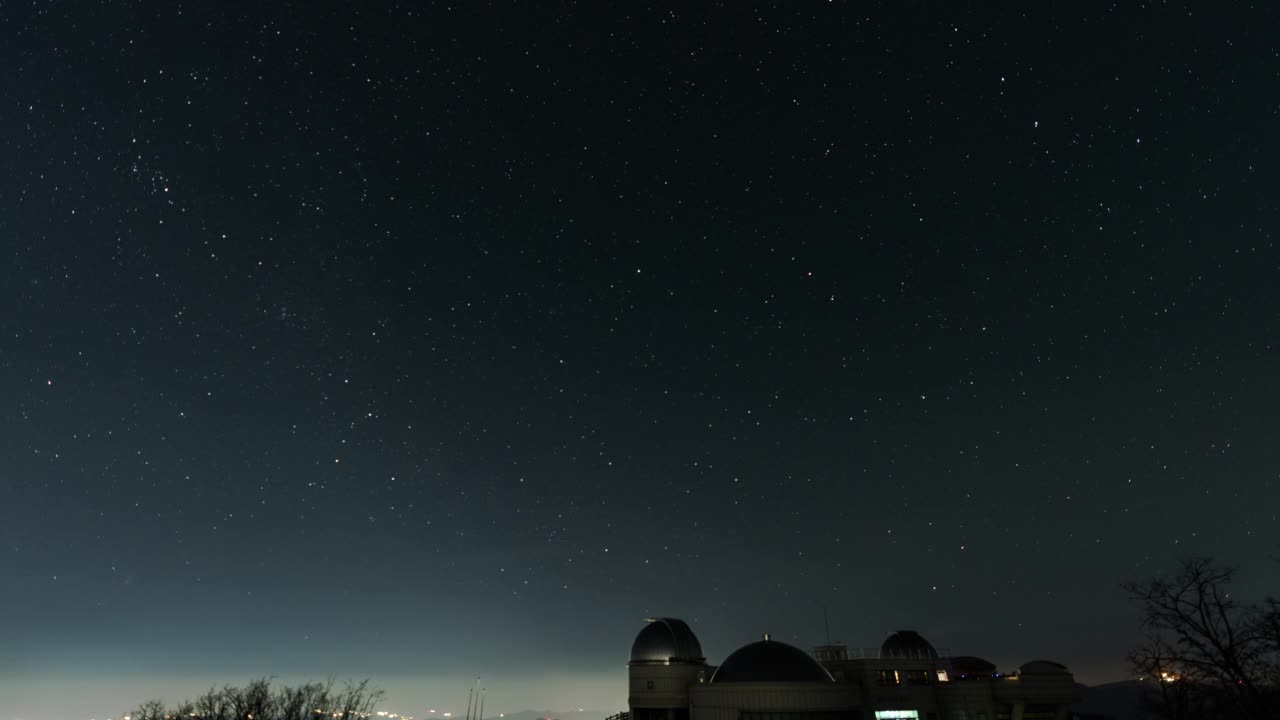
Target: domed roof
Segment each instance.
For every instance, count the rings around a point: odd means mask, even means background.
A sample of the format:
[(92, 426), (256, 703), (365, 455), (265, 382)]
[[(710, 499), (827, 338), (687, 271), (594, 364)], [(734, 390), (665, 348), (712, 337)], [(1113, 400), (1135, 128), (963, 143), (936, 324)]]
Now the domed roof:
[(1068, 669), (1063, 665), (1052, 661), (1040, 660), (1035, 660), (1023, 664), (1019, 669), (1020, 674), (1036, 674), (1040, 675), (1049, 674), (1065, 674), (1069, 673)]
[(634, 639), (629, 662), (636, 663), (658, 663), (679, 662), (704, 663), (705, 659), (699, 641), (685, 622), (675, 618), (652, 618)]
[(802, 650), (787, 644), (770, 640), (766, 639), (743, 646), (729, 656), (712, 676), (710, 683), (739, 682), (771, 682), (830, 683), (834, 682), (830, 674), (815, 660)]
[(959, 656), (951, 658), (951, 668), (954, 673), (962, 677), (981, 677), (994, 675), (996, 671), (996, 666), (987, 660), (973, 656)]
[(899, 659), (938, 659), (938, 654), (931, 644), (915, 631), (909, 630), (900, 630), (887, 637), (881, 648), (881, 657)]

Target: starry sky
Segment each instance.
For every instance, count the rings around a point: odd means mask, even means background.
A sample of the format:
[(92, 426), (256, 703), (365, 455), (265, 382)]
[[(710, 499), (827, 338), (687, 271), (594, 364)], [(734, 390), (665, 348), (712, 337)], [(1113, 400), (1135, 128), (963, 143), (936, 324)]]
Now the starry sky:
[(1118, 583), (1164, 571), (1183, 555), (1210, 554), (1242, 566), (1242, 593), (1262, 587), (1278, 544), (1280, 208), (1280, 55), (1275, 8), (1045, 2), (1014, 11), (956, 2), (582, 3), (277, 3), (43, 2), (0, 6), (0, 571), (0, 718), (87, 718), (248, 678), (373, 677), (401, 712), (464, 708), (467, 683), (483, 675), (493, 712), (529, 707), (623, 709), (627, 647), (647, 615), (685, 617), (714, 662), (763, 631), (806, 648), (831, 637), (873, 647), (892, 629), (913, 628), (952, 653), (984, 655), (1007, 669), (1038, 656), (1066, 662), (1085, 683), (1120, 679), (1137, 620)]

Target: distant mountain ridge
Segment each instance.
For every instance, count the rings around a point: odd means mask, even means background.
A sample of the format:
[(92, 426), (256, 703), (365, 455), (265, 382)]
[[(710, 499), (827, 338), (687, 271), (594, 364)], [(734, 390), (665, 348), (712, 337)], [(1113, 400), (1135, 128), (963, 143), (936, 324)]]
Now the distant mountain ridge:
[(1137, 680), (1127, 680), (1092, 686), (1078, 685), (1081, 701), (1071, 706), (1071, 712), (1108, 717), (1114, 720), (1136, 720), (1143, 717), (1143, 700), (1146, 684)]

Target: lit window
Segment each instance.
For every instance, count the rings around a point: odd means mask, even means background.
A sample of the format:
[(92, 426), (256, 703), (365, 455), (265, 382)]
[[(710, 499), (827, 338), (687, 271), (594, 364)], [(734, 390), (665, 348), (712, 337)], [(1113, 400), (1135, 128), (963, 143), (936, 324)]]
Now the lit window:
[(875, 720), (919, 720), (919, 713), (915, 710), (879, 710), (874, 712)]
[(936, 671), (937, 679), (940, 682), (949, 682), (949, 677), (947, 671), (944, 669), (940, 669)]

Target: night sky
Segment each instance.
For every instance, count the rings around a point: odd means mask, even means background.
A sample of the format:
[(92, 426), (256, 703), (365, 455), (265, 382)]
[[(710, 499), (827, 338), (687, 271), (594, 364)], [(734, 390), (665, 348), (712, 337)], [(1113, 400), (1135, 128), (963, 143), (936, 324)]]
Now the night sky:
[(714, 663), (763, 631), (806, 648), (822, 641), (824, 607), (835, 639), (873, 647), (892, 629), (915, 628), (940, 647), (1012, 667), (1040, 656), (1064, 662), (1086, 683), (1122, 679), (1137, 620), (1118, 584), (1167, 570), (1182, 556), (1205, 553), (1242, 566), (1241, 594), (1264, 587), (1280, 540), (1280, 247), (1280, 14), (1272, 8), (1040, 2), (1032, 15), (961, 3), (561, 3), (33, 3), (0, 6), (0, 719), (87, 719), (249, 678), (373, 677), (392, 711), (464, 710), (468, 683), (483, 675), (493, 713), (530, 707), (624, 709), (627, 648), (647, 615), (688, 619)]

